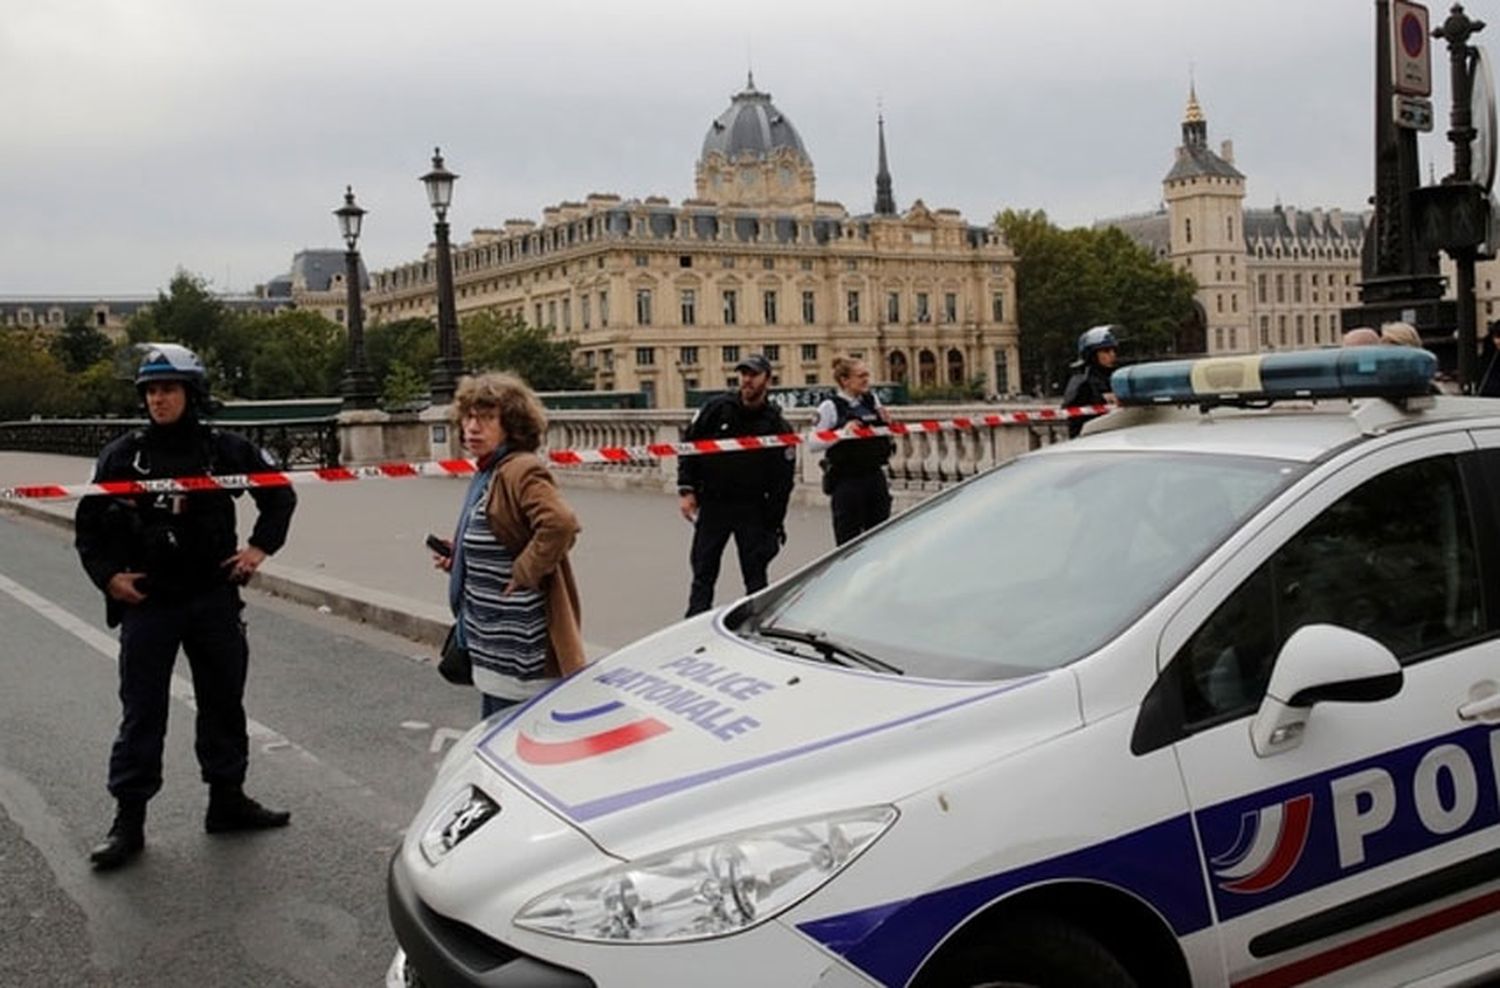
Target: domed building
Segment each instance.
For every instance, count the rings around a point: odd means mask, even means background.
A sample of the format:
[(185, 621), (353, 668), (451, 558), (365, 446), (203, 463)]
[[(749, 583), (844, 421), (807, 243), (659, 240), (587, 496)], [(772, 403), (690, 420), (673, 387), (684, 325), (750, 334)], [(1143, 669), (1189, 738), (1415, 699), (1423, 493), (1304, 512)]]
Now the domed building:
[[(841, 204), (816, 199), (813, 161), (796, 126), (751, 77), (708, 127), (696, 165), (694, 195), (676, 205), (661, 195), (627, 199), (602, 192), (544, 208), (540, 222), (519, 218), (473, 230), (469, 240), (452, 248), (458, 317), (484, 311), (508, 314), (576, 344), (575, 356), (599, 390), (641, 391), (652, 406), (681, 407), (690, 393), (736, 385), (735, 364), (751, 353), (764, 353), (773, 365), (775, 385), (829, 386), (833, 358), (844, 353), (867, 360), (879, 380), (917, 387), (981, 382), (986, 393), (1019, 391), (1014, 254), (991, 226), (971, 226), (953, 209), (930, 209), (919, 200), (900, 212), (893, 196), (883, 121), (877, 121), (874, 209), (854, 215)], [(436, 263), (430, 255), (372, 275), (366, 303), (370, 321), (436, 316)]]

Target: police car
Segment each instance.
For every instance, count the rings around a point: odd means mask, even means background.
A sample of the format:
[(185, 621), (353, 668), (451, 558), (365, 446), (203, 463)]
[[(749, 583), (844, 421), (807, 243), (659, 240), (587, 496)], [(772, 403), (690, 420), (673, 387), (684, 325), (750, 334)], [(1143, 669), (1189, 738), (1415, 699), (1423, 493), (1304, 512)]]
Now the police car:
[(1429, 395), (1433, 357), (1418, 349), (1367, 348), (1135, 366), (1114, 376), (1121, 408), (1091, 423), (1080, 439), (1029, 454), (942, 494), (749, 599), (669, 628), (607, 657), (528, 703), (475, 728), (446, 761), (391, 866), (388, 904), (400, 947), (389, 984), (516, 986), (1095, 986), (1473, 985), (1500, 975), (1500, 403)]

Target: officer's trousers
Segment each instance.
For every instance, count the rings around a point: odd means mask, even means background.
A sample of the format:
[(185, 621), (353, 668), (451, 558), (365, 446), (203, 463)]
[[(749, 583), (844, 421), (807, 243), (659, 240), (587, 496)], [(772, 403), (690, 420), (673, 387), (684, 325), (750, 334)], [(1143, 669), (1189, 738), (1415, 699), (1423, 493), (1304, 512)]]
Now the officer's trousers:
[(831, 511), (836, 545), (841, 545), (862, 533), (880, 524), (890, 517), (892, 503), (888, 481), (883, 471), (875, 470), (836, 479), (831, 496)]
[(692, 582), (686, 616), (690, 617), (711, 608), (723, 553), (731, 536), (735, 541), (746, 594), (754, 593), (768, 585), (768, 566), (780, 548), (776, 531), (766, 517), (764, 502), (707, 500), (700, 503), (690, 554)]
[(248, 746), (243, 699), (248, 653), (237, 588), (224, 585), (172, 603), (153, 601), (125, 608), (121, 621), (119, 670), (122, 719), (109, 761), (108, 790), (117, 800), (145, 802), (161, 788), (162, 756), (170, 703), (170, 684), (178, 648), (185, 652), (191, 669), (197, 710), (195, 748), (203, 780), (211, 785), (243, 783), (247, 766)]

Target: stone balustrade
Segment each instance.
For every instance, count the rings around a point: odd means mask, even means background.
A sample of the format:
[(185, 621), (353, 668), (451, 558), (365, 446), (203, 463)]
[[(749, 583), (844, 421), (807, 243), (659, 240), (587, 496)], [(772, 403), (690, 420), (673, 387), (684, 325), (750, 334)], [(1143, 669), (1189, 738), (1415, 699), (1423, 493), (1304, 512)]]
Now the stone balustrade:
[[(889, 467), (892, 490), (916, 499), (968, 478), (1029, 451), (1067, 438), (1066, 422), (1033, 422), (972, 430), (909, 434), (895, 437), (895, 448)], [(636, 446), (677, 441), (693, 415), (689, 410), (662, 409), (654, 410), (550, 410), (546, 446), (550, 449), (589, 449), (607, 446)], [(677, 458), (619, 464), (594, 464), (557, 469), (566, 484), (670, 490), (675, 487)], [(962, 405), (895, 406), (891, 411), (898, 421), (946, 421), (1002, 412), (1037, 411), (1037, 406)], [(821, 501), (819, 455), (800, 445), (796, 449), (799, 500)], [(798, 432), (810, 429), (814, 417), (811, 409), (790, 409), (785, 415)]]

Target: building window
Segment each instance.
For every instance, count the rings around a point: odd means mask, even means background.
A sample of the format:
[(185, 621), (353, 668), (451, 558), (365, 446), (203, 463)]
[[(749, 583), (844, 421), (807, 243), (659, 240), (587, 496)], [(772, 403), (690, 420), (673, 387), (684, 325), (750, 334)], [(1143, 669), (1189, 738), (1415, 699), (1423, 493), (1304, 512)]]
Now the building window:
[(722, 292), (723, 325), (735, 325), (737, 321), (737, 290), (729, 289)]
[(582, 328), (586, 330), (590, 328), (591, 324), (591, 303), (590, 296), (584, 294), (580, 299), (580, 312)]
[(818, 344), (802, 344), (801, 349), (801, 358), (803, 362), (816, 362), (818, 358)]
[(997, 292), (992, 295), (992, 320), (996, 322), (1004, 322), (1004, 294)]
[(1305, 344), (1305, 337), (1304, 316), (1300, 313), (1295, 316), (1295, 337), (1297, 345), (1301, 346)]
[(681, 323), (685, 326), (691, 326), (696, 324), (696, 291), (692, 289), (683, 289), (681, 293), (680, 301), (681, 315)]
[(1234, 220), (1232, 216), (1230, 217), (1226, 217), (1226, 229), (1227, 239), (1232, 242), (1234, 239)]
[(655, 349), (651, 347), (637, 347), (635, 351), (635, 361), (638, 366), (652, 366), (655, 362)]
[(764, 270), (774, 270), (775, 266), (775, 258), (767, 257), (762, 259), (762, 265)]
[(1191, 218), (1185, 218), (1185, 241), (1187, 244), (1191, 244), (1193, 240), (1192, 231), (1192, 223)]
[(1277, 273), (1275, 277), (1276, 293), (1276, 303), (1285, 303), (1285, 276), (1281, 273)]
[(534, 306), (534, 316), (533, 327), (540, 328), (545, 325), (543, 318), (543, 305), (537, 302)]
[(887, 306), (886, 321), (893, 323), (900, 323), (900, 294), (897, 292), (888, 292), (887, 297)]
[(636, 267), (649, 267), (649, 256), (645, 254), (634, 254), (634, 263)]
[(637, 325), (652, 325), (652, 294), (650, 289), (638, 289), (636, 293)]
[(562, 314), (564, 331), (571, 331), (572, 327), (571, 310), (571, 298), (564, 298), (562, 301)]
[(556, 328), (557, 324), (557, 304), (556, 300), (549, 300), (547, 304), (547, 311), (548, 315), (547, 322), (547, 326)]
[(929, 306), (929, 298), (928, 293), (922, 292), (916, 293), (916, 310), (915, 317), (918, 323), (925, 323), (930, 322), (931, 316)]
[(1224, 331), (1222, 327), (1215, 327), (1215, 338), (1214, 349), (1221, 352), (1224, 348)]
[(860, 320), (860, 292), (852, 290), (847, 292), (847, 321), (851, 324), (857, 324)]
[(691, 268), (693, 259), (691, 255), (679, 255), (679, 264), (680, 268)]
[(1238, 304), (1237, 300), (1238, 298), (1237, 294), (1233, 294), (1230, 296), (1231, 312), (1236, 313), (1238, 312)]
[(345, 314), (344, 309), (340, 308), (335, 309), (334, 321), (340, 324), (345, 324)]
[(608, 371), (613, 371), (615, 362), (615, 355), (613, 349), (607, 349), (602, 351), (603, 370)]
[(1224, 312), (1224, 301), (1222, 293), (1216, 293), (1216, 310), (1219, 314)]
[(800, 262), (800, 269), (803, 271), (813, 271), (813, 261), (810, 259), (802, 259)]
[(1293, 303), (1301, 303), (1303, 298), (1302, 293), (1302, 275), (1296, 272), (1293, 276)]
[(696, 365), (699, 361), (699, 348), (695, 346), (685, 346), (680, 348), (679, 353), (679, 360), (682, 365)]
[(779, 344), (767, 344), (762, 347), (762, 352), (769, 362), (775, 363), (780, 361)]
[(1267, 349), (1270, 345), (1270, 327), (1269, 316), (1260, 316), (1259, 325), (1260, 346)]
[(848, 259), (846, 262), (846, 271), (854, 271), (858, 270), (858, 263), (857, 259)]
[(737, 345), (727, 345), (722, 347), (721, 353), (722, 361), (726, 364), (732, 365), (738, 363), (740, 356), (740, 347)]
[(812, 324), (816, 322), (815, 313), (815, 293), (812, 291), (802, 291), (802, 317), (804, 324)]
[(1257, 275), (1257, 296), (1258, 302), (1263, 304), (1267, 302), (1267, 277), (1264, 273)]
[(1313, 339), (1316, 344), (1322, 341), (1322, 320), (1320, 314), (1314, 314), (1313, 319)]
[(775, 325), (778, 320), (778, 305), (777, 292), (773, 290), (763, 291), (763, 310), (765, 325)]
[(595, 351), (589, 350), (583, 352), (583, 364), (586, 369), (593, 369), (596, 364), (596, 355)]
[(598, 296), (599, 302), (599, 323), (601, 328), (609, 326), (609, 300), (607, 291), (601, 291)]
[(804, 383), (807, 385), (815, 385), (819, 383), (819, 375), (815, 372), (811, 372), (804, 375)]
[(957, 294), (949, 292), (944, 294), (944, 323), (953, 323), (957, 322)]
[(1284, 347), (1288, 345), (1287, 322), (1285, 314), (1278, 316), (1278, 341), (1280, 346)]
[(735, 268), (735, 256), (725, 256), (721, 258), (721, 267), (726, 268)]

